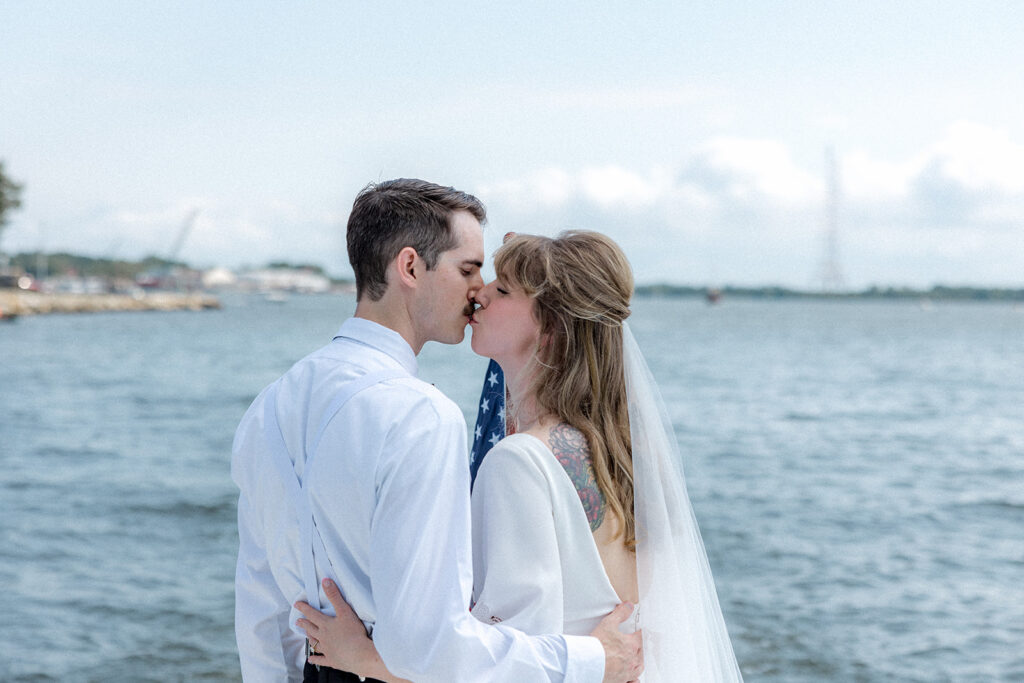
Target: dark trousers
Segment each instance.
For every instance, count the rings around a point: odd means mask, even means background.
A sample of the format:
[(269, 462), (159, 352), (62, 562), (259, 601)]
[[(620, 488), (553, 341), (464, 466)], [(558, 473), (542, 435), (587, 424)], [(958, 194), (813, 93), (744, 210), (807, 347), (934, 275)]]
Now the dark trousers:
[[(304, 668), (304, 683), (344, 683), (357, 682), (361, 679), (354, 674), (329, 668), (325, 666), (321, 666), (319, 670), (314, 665), (307, 662)], [(366, 683), (382, 683), (377, 679), (367, 678)]]

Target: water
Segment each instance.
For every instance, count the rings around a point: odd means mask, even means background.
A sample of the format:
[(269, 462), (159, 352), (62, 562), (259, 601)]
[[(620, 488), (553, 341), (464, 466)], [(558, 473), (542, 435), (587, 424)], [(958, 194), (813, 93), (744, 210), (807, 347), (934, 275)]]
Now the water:
[[(1024, 680), (1024, 314), (1008, 305), (942, 305), (925, 311), (910, 303), (727, 302), (715, 308), (693, 300), (645, 299), (634, 303), (633, 329), (662, 385), (685, 457), (690, 488), (741, 667), (749, 681), (861, 681)], [(109, 314), (23, 318), (0, 331), (0, 680), (238, 680), (232, 627), (236, 492), (227, 472), (234, 426), (257, 391), (330, 336), (354, 307), (350, 297), (298, 297), (281, 306), (243, 297), (226, 299), (220, 312)], [(421, 356), (421, 374), (458, 400), (471, 422), (485, 364), (467, 348), (428, 344)]]

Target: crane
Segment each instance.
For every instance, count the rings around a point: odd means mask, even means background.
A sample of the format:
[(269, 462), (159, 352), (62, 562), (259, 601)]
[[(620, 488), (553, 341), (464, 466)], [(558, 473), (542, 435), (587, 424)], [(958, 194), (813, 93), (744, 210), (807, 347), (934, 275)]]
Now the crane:
[(187, 215), (181, 227), (169, 253), (167, 260), (173, 263), (177, 259), (181, 251), (188, 236), (192, 230), (200, 210), (197, 208), (191, 210)]

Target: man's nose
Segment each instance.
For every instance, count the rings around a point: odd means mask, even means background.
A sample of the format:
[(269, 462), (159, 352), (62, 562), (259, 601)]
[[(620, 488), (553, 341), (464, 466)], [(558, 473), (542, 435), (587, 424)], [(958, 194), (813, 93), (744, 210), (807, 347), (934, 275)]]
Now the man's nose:
[(484, 282), (482, 276), (478, 274), (474, 280), (471, 284), (468, 293), (468, 298), (473, 301), (479, 293), (484, 287)]

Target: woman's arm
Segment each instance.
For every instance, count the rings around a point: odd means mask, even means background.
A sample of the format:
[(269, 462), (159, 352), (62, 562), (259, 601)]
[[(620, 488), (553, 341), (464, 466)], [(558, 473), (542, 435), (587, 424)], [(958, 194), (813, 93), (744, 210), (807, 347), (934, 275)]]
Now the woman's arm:
[(329, 579), (323, 579), (323, 587), (338, 616), (331, 617), (313, 608), (305, 602), (299, 602), (294, 605), (307, 618), (298, 620), (298, 625), (304, 629), (311, 644), (315, 645), (316, 654), (309, 656), (308, 661), (313, 664), (351, 672), (360, 676), (374, 678), (390, 683), (410, 683), (404, 679), (394, 676), (387, 670), (372, 641), (367, 635), (364, 626), (344, 599), (335, 583)]
[(560, 633), (563, 629), (563, 579), (549, 484), (543, 472), (519, 444), (506, 442), (496, 445), (481, 465), (472, 494), (474, 588), (475, 604), (471, 612), (484, 623), (501, 623), (529, 634)]

